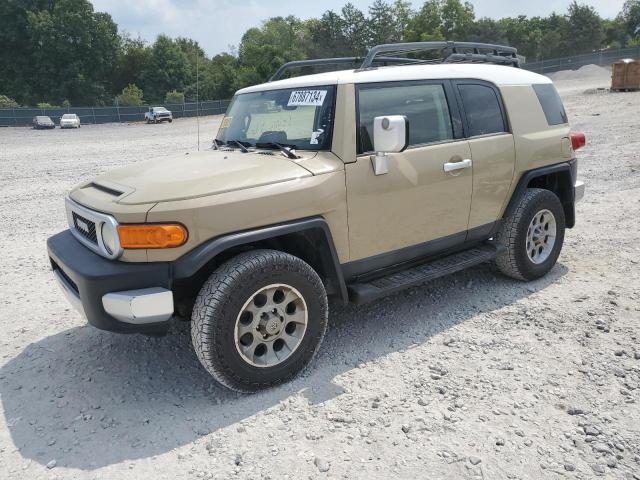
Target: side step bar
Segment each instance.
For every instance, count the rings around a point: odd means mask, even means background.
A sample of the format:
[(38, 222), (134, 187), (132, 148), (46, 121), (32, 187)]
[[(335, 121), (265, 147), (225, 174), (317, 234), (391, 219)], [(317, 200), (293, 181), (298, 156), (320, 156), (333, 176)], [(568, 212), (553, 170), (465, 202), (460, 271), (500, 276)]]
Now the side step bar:
[(419, 285), (435, 279), (493, 259), (506, 250), (504, 246), (491, 243), (484, 243), (473, 248), (456, 253), (394, 273), (366, 282), (358, 282), (348, 285), (348, 289), (350, 301), (359, 305), (413, 286)]

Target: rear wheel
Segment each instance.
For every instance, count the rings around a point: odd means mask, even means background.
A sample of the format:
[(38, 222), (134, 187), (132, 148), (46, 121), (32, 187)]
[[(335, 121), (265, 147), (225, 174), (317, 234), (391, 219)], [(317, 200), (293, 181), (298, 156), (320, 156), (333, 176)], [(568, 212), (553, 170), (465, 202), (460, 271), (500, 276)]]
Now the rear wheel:
[(317, 351), (326, 331), (328, 311), (326, 292), (318, 275), (309, 265), (297, 257), (275, 250), (257, 250), (238, 255), (218, 268), (205, 283), (196, 300), (192, 314), (192, 341), (199, 360), (218, 382), (235, 391), (250, 392), (277, 385), (294, 377), (309, 363)]
[(496, 264), (505, 275), (521, 280), (532, 280), (547, 274), (555, 264), (562, 248), (565, 230), (565, 219), (563, 207), (558, 197), (552, 191), (541, 189), (533, 188), (527, 190), (513, 214), (504, 219), (502, 227), (496, 236), (496, 240), (507, 248), (506, 252), (496, 259)]

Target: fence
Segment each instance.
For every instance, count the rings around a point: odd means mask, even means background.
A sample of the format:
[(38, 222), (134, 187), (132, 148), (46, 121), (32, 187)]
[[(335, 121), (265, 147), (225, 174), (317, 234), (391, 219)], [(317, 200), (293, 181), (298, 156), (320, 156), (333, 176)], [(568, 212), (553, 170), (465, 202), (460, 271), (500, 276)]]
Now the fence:
[(640, 58), (640, 44), (639, 46), (617, 49), (612, 49), (591, 53), (578, 55), (569, 57), (559, 58), (526, 63), (522, 65), (523, 68), (538, 73), (545, 74), (563, 70), (574, 70), (586, 65), (593, 64), (602, 66), (606, 66), (610, 65), (616, 61), (626, 58)]
[[(49, 116), (57, 125), (61, 116), (66, 113), (74, 113), (79, 116), (82, 124), (94, 124), (118, 122), (127, 122), (144, 121), (144, 114), (150, 110), (148, 106), (135, 107), (121, 106), (114, 106), (110, 107), (75, 107), (53, 108), (32, 108), (24, 107), (9, 109), (0, 109), (0, 126), (22, 126), (31, 125), (33, 117), (39, 115)], [(174, 118), (195, 117), (198, 112), (200, 116), (221, 114), (225, 112), (230, 100), (216, 100), (196, 103), (172, 104), (163, 105), (172, 112)]]

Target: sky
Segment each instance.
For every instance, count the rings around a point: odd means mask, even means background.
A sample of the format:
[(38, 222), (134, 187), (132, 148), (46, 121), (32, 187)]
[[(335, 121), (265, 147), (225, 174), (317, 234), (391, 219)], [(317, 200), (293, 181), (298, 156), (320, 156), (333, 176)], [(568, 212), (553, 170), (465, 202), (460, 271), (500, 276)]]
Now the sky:
[[(134, 37), (139, 36), (152, 43), (159, 33), (164, 33), (172, 37), (182, 36), (196, 40), (209, 56), (228, 50), (230, 45), (238, 45), (244, 32), (249, 28), (260, 25), (262, 21), (274, 16), (294, 15), (303, 19), (321, 16), (324, 11), (332, 9), (339, 11), (348, 0), (326, 0), (320, 1), (294, 0), (93, 0), (95, 10), (110, 13), (122, 32), (127, 31)], [(520, 15), (535, 16), (545, 16), (552, 12), (565, 13), (572, 0), (471, 0), (478, 18), (485, 16), (495, 18)], [(621, 9), (625, 0), (583, 0), (578, 2), (593, 6), (603, 17), (614, 18)], [(350, 0), (355, 6), (366, 12), (373, 0)], [(413, 0), (414, 7), (419, 7), (423, 2)]]

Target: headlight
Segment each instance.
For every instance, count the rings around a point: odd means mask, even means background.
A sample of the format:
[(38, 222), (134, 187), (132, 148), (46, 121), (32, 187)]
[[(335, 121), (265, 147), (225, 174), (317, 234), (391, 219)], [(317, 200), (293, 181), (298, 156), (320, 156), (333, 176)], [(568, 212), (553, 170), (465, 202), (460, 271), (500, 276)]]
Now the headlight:
[(101, 229), (101, 234), (103, 243), (109, 254), (112, 255), (118, 250), (118, 241), (116, 232), (111, 225), (104, 223)]

